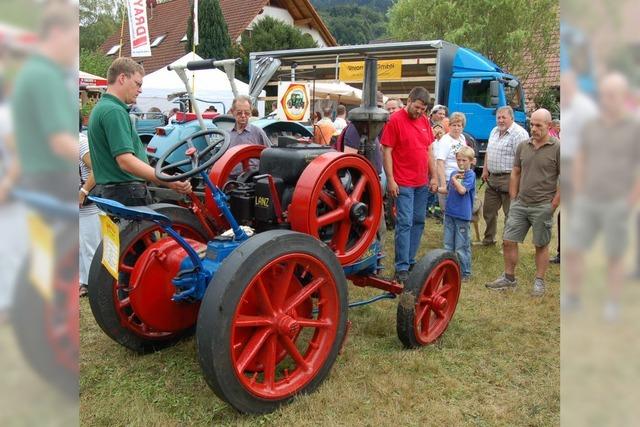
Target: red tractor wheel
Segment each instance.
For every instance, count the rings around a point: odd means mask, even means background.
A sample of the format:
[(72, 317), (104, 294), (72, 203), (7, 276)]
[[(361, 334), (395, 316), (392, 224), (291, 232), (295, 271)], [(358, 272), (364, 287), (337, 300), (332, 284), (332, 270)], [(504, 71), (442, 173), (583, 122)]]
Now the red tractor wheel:
[(296, 394), (311, 392), (320, 385), (330, 371), (346, 333), (347, 311), (347, 298), (346, 279), (339, 263), (332, 252), (323, 244), (310, 236), (286, 230), (272, 230), (254, 236), (235, 251), (223, 262), (207, 290), (200, 309), (196, 333), (200, 364), (206, 381), (215, 393), (238, 410), (247, 413), (266, 413), (291, 400)]
[(366, 251), (374, 239), (380, 222), (382, 209), (382, 191), (377, 173), (365, 158), (359, 155), (333, 152), (323, 154), (315, 159), (305, 168), (296, 185), (288, 213), (292, 229), (312, 236), (325, 242), (333, 251), (342, 265), (350, 264), (360, 258)]
[[(89, 274), (88, 295), (92, 312), (97, 323), (108, 336), (123, 346), (140, 353), (158, 350), (172, 344), (193, 331), (199, 306), (195, 303), (173, 302), (170, 298), (176, 290), (171, 281), (178, 269), (180, 261), (186, 256), (185, 251), (156, 224), (146, 221), (129, 223), (120, 233), (119, 281), (115, 280), (102, 264), (102, 243), (98, 248), (92, 262)], [(154, 209), (172, 219), (174, 229), (199, 249), (198, 244), (206, 241), (207, 232), (195, 216), (185, 208), (164, 204)]]
[(459, 265), (455, 256), (452, 252), (439, 249), (430, 252), (415, 265), (400, 297), (397, 313), (397, 335), (406, 348), (414, 348), (432, 343), (442, 335), (448, 326), (456, 308), (460, 292), (460, 286), (461, 274)]
[(78, 396), (79, 311), (78, 262), (79, 251), (77, 226), (73, 229), (65, 229), (56, 239), (56, 248), (60, 249), (56, 256), (54, 274), (50, 297), (44, 296), (30, 279), (31, 260), (26, 260), (18, 275), (14, 298), (10, 313), (16, 339), (24, 357), (38, 374), (71, 398)]
[[(210, 179), (218, 188), (223, 189), (224, 185), (228, 182), (232, 175), (238, 175), (249, 170), (251, 166), (251, 160), (259, 160), (261, 152), (267, 147), (260, 145), (250, 145), (244, 144), (230, 148), (226, 152), (213, 166), (209, 174)], [(214, 200), (211, 192), (208, 187), (205, 187), (205, 204), (207, 209), (211, 214), (220, 228), (228, 228), (227, 222)]]

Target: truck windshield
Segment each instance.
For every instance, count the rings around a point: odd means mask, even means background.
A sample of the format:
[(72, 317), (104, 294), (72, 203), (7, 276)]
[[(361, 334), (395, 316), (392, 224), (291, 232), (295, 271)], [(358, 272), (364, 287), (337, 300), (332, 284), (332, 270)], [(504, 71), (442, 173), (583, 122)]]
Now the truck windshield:
[(464, 81), (463, 88), (462, 101), (465, 103), (476, 103), (488, 108), (491, 107), (490, 80), (473, 79)]
[(522, 99), (521, 86), (519, 85), (515, 88), (505, 84), (504, 86), (505, 94), (507, 105), (511, 106), (515, 110), (524, 111)]

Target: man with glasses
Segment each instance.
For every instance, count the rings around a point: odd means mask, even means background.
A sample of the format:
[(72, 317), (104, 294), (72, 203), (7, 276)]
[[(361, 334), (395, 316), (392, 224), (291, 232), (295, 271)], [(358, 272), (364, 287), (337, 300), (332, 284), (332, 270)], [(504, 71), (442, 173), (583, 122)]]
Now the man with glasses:
[(239, 95), (234, 100), (230, 111), (235, 118), (235, 123), (234, 127), (230, 132), (230, 147), (243, 144), (250, 144), (263, 145), (267, 147), (271, 147), (271, 142), (263, 130), (255, 125), (249, 124), (249, 120), (252, 114), (252, 106), (250, 97), (245, 95)]
[(166, 183), (156, 179), (154, 168), (149, 165), (144, 147), (131, 121), (129, 114), (129, 105), (134, 104), (141, 90), (144, 73), (143, 67), (132, 59), (123, 57), (114, 60), (107, 72), (108, 89), (93, 109), (89, 120), (88, 135), (91, 159), (96, 185), (93, 191), (98, 196), (115, 200), (127, 206), (137, 206), (151, 203), (152, 199), (146, 184), (147, 181), (166, 186), (180, 193), (187, 193), (191, 191), (191, 184), (187, 181)]

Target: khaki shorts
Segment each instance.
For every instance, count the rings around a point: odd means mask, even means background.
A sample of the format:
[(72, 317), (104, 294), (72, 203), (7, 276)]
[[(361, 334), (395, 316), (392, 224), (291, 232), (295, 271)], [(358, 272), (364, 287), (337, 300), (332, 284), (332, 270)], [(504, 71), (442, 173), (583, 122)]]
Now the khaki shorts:
[(518, 200), (515, 200), (510, 207), (503, 236), (504, 240), (522, 243), (531, 227), (533, 231), (533, 244), (537, 247), (543, 247), (548, 245), (551, 239), (551, 233), (553, 225), (553, 213), (551, 203), (546, 203), (529, 207)]
[(618, 258), (623, 256), (628, 244), (630, 231), (628, 224), (629, 207), (625, 199), (615, 201), (599, 202), (583, 197), (577, 197), (574, 201), (568, 227), (567, 246), (570, 250), (583, 251), (589, 249), (600, 232), (603, 232), (606, 255), (610, 258)]

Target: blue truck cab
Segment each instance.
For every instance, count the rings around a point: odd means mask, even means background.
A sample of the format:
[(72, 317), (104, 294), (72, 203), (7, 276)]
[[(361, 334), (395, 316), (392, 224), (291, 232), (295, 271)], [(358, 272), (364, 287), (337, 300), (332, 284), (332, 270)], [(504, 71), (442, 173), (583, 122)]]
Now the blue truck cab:
[(288, 75), (299, 75), (298, 79), (332, 82), (339, 80), (358, 88), (362, 87), (362, 77), (352, 77), (342, 78), (340, 65), (347, 62), (357, 62), (373, 56), (379, 61), (386, 60), (393, 61), (400, 70), (400, 75), (378, 78), (378, 89), (387, 96), (405, 99), (414, 86), (423, 86), (433, 95), (432, 103), (446, 105), (450, 112), (463, 112), (467, 119), (465, 135), (476, 147), (478, 154), (478, 167), (482, 167), (489, 134), (496, 125), (496, 108), (509, 105), (513, 108), (515, 121), (528, 129), (524, 92), (517, 77), (505, 72), (502, 68), (478, 52), (441, 40), (433, 40), (315, 48), (260, 52), (251, 52), (250, 57), (250, 72), (254, 70), (258, 61), (265, 57), (277, 59), (281, 62), (279, 71), (265, 87), (268, 101), (277, 99), (277, 81)]

